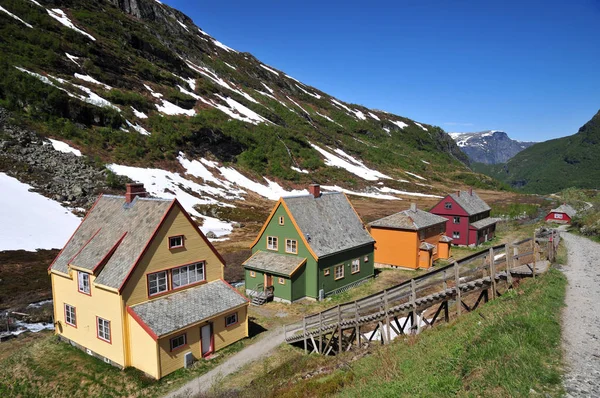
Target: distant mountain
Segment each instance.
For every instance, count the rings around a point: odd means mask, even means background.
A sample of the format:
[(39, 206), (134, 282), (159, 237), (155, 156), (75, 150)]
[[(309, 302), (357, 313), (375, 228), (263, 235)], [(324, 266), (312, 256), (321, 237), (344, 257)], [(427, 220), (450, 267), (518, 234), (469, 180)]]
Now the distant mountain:
[(505, 164), (491, 165), (479, 165), (476, 169), (526, 192), (544, 194), (557, 192), (569, 187), (596, 189), (600, 188), (600, 110), (593, 118), (580, 128), (576, 134), (561, 138), (535, 144), (516, 155)]
[(472, 163), (497, 164), (506, 162), (518, 153), (523, 150), (536, 143), (533, 142), (524, 142), (510, 139), (505, 132), (496, 130), (489, 130), (489, 131), (470, 133), (448, 133), (456, 142), (459, 147), (468, 157)]

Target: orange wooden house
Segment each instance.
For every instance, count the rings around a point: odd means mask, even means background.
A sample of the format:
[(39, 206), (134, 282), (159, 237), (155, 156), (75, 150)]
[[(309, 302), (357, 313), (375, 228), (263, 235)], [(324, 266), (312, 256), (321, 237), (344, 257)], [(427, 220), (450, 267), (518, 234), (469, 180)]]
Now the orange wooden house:
[(430, 268), (436, 259), (446, 259), (450, 257), (450, 246), (452, 239), (446, 236), (445, 232), (447, 219), (421, 210), (413, 202), (410, 209), (382, 218), (369, 224), (371, 236), (376, 240), (374, 258), (376, 263), (413, 269), (422, 268)]

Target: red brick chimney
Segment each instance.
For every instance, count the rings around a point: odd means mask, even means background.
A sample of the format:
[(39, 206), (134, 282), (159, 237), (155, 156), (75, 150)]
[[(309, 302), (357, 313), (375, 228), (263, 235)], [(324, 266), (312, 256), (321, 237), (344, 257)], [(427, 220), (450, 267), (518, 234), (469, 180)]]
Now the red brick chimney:
[(460, 191), (459, 189), (456, 193), (459, 198), (460, 196)]
[(126, 192), (125, 197), (126, 203), (131, 203), (134, 199), (136, 197), (145, 197), (147, 196), (147, 192), (146, 192), (143, 184), (139, 183), (127, 183), (126, 186)]
[(318, 184), (310, 184), (308, 188), (310, 194), (314, 196), (314, 198), (317, 198), (321, 196), (320, 185)]
[(474, 195), (473, 194), (473, 191), (472, 186), (471, 188), (470, 186), (468, 191), (470, 196)]

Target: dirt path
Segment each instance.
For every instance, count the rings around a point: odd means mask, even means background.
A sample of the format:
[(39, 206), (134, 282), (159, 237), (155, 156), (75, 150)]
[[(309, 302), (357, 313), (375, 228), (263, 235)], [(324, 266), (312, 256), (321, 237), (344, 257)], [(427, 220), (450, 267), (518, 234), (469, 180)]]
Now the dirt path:
[(563, 346), (565, 351), (568, 368), (564, 380), (565, 389), (568, 397), (600, 397), (600, 245), (585, 238), (563, 232), (562, 236), (568, 249), (568, 264), (563, 270), (569, 281), (566, 294), (566, 307), (563, 312)]
[(221, 382), (224, 378), (240, 369), (242, 367), (267, 355), (278, 346), (284, 342), (284, 329), (281, 328), (265, 333), (258, 341), (247, 347), (207, 373), (187, 383), (177, 390), (165, 396), (164, 398), (172, 398), (195, 397), (201, 393), (209, 391), (215, 383)]

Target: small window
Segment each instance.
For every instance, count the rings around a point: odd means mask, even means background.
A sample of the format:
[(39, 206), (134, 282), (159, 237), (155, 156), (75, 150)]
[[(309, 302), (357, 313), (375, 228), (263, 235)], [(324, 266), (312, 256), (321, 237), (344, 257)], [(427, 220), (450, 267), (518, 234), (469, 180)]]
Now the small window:
[(279, 225), (284, 225), (284, 218), (285, 217), (281, 216), (279, 218)]
[(175, 236), (169, 237), (169, 249), (180, 248), (184, 246), (184, 242), (183, 235), (178, 235), (180, 236)]
[(173, 351), (181, 347), (186, 345), (187, 341), (187, 337), (186, 334), (183, 334), (170, 339), (170, 350)]
[(352, 261), (351, 266), (351, 273), (354, 274), (360, 272), (360, 259), (356, 259)]
[(77, 326), (76, 319), (76, 311), (75, 307), (72, 306), (67, 304), (64, 304), (65, 310), (65, 322), (69, 325), (76, 327)]
[(340, 264), (335, 266), (334, 274), (335, 280), (336, 280), (340, 279), (344, 277), (344, 264)]
[(290, 239), (286, 239), (286, 253), (298, 254), (297, 253), (297, 241), (295, 240)]
[(273, 250), (277, 251), (278, 249), (278, 239), (277, 237), (269, 236), (267, 238), (267, 249), (269, 250)]
[(236, 313), (228, 315), (225, 318), (225, 326), (228, 327), (238, 323), (238, 314), (236, 311)]
[(278, 283), (282, 285), (285, 285), (285, 279), (281, 277), (278, 278)]
[(563, 214), (561, 213), (555, 213), (555, 218), (558, 219), (563, 219)]
[(78, 291), (82, 293), (90, 295), (91, 294), (90, 287), (90, 275), (84, 272), (82, 272), (78, 271)]
[(110, 321), (104, 319), (99, 317), (97, 317), (97, 337), (100, 339), (110, 343), (111, 342)]
[(167, 272), (165, 271), (154, 273), (148, 275), (148, 293), (150, 296), (164, 292), (168, 290), (167, 279)]
[(445, 202), (445, 209), (452, 209), (452, 203), (450, 202)]
[(454, 224), (460, 224), (460, 217), (455, 217), (457, 216), (453, 217), (453, 220)]
[(205, 280), (204, 262), (200, 262), (176, 268), (171, 271), (172, 283), (172, 288), (174, 289), (200, 282)]
[(330, 268), (326, 268), (325, 270), (324, 268), (324, 276), (329, 276), (330, 274)]
[(366, 262), (364, 263), (369, 262), (369, 256), (364, 256), (364, 262)]
[(256, 275), (255, 271), (250, 271), (250, 277), (255, 278), (256, 276)]
[(460, 232), (456, 231), (454, 231), (453, 234), (453, 238), (457, 239), (460, 238)]

